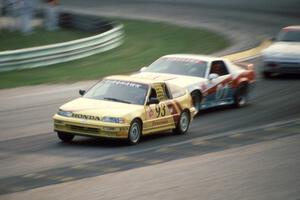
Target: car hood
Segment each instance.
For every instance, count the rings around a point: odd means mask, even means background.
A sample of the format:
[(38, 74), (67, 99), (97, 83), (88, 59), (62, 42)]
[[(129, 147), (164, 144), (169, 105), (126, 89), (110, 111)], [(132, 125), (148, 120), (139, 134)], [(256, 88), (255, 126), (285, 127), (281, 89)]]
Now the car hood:
[(199, 83), (204, 82), (205, 82), (206, 79), (205, 78), (189, 76), (179, 75), (163, 73), (149, 72), (141, 72), (133, 75), (132, 76), (141, 78), (145, 78), (154, 80), (163, 81), (169, 82), (180, 87), (183, 87), (189, 89), (190, 86), (195, 84), (199, 85)]
[(300, 42), (276, 42), (267, 48), (262, 52), (264, 56), (273, 56), (271, 57), (282, 56), (299, 57), (300, 55)]
[(123, 117), (127, 115), (133, 114), (144, 108), (143, 107), (142, 105), (137, 105), (122, 103), (110, 101), (90, 99), (81, 97), (81, 98), (76, 99), (65, 104), (60, 107), (60, 109), (66, 111), (70, 111), (77, 114), (82, 114), (91, 116), (104, 117), (102, 116), (117, 117)]

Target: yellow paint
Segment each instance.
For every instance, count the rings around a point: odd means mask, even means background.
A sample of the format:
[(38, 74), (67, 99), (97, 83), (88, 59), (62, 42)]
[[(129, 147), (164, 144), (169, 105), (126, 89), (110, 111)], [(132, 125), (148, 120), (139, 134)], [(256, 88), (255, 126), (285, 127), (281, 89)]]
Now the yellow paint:
[(265, 40), (257, 47), (251, 49), (236, 53), (224, 56), (224, 58), (226, 58), (232, 61), (235, 61), (247, 58), (256, 56), (260, 54), (262, 50), (266, 48), (271, 45), (272, 42), (269, 40)]
[(166, 100), (167, 98), (165, 94), (165, 91), (162, 83), (154, 83), (153, 86), (153, 88), (155, 88), (157, 94), (157, 98), (161, 101)]

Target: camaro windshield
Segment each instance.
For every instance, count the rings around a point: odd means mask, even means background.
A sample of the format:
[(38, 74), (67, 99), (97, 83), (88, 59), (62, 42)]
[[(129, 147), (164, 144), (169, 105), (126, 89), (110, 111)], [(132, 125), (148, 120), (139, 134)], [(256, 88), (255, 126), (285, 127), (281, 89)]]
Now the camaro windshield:
[(148, 68), (144, 71), (149, 72), (168, 73), (173, 74), (190, 76), (205, 77), (206, 67), (207, 69), (207, 63), (203, 61), (195, 59), (174, 58), (170, 58), (166, 57), (165, 58), (161, 58), (157, 60), (148, 67)]
[(142, 105), (144, 104), (148, 89), (148, 85), (144, 84), (131, 82), (129, 81), (115, 80), (105, 79), (100, 82), (90, 89), (84, 96), (84, 98), (88, 98), (101, 100), (112, 101), (130, 104), (135, 104)]
[(283, 30), (278, 34), (277, 39), (277, 41), (290, 42), (300, 42), (300, 30)]

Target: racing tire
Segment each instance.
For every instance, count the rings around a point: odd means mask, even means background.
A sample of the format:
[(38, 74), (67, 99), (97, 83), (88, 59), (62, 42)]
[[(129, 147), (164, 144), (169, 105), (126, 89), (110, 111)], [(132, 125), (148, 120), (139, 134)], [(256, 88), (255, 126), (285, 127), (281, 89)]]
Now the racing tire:
[(270, 79), (272, 76), (273, 74), (274, 73), (265, 71), (262, 73), (264, 78), (266, 79)]
[(236, 91), (234, 98), (234, 106), (238, 108), (246, 106), (248, 103), (248, 88), (247, 84), (243, 84), (239, 86)]
[(141, 120), (135, 119), (131, 122), (131, 123), (128, 133), (128, 139), (127, 139), (129, 144), (131, 145), (135, 145), (138, 144), (141, 138), (142, 134), (142, 125), (140, 121)]
[(59, 139), (63, 142), (68, 143), (72, 141), (74, 137), (74, 135), (72, 134), (60, 132), (57, 132), (57, 135)]
[(173, 131), (174, 133), (179, 134), (185, 134), (188, 130), (190, 123), (190, 113), (186, 110), (184, 110), (180, 115), (180, 117), (175, 129)]
[(202, 96), (200, 92), (198, 91), (193, 91), (191, 94), (192, 99), (194, 107), (196, 108), (197, 112), (200, 111), (201, 107)]

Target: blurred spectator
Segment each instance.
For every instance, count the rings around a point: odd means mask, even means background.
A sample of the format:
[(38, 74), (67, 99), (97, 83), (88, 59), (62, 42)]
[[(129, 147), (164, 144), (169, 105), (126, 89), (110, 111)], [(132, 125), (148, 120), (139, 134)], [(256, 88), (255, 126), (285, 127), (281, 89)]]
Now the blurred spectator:
[(11, 31), (15, 30), (17, 29), (17, 25), (18, 7), (18, 0), (4, 0), (3, 3), (3, 7), (4, 5), (5, 12), (4, 14), (8, 17), (7, 20), (7, 24), (6, 22), (7, 28)]
[(45, 25), (46, 29), (50, 31), (57, 30), (58, 28), (59, 13), (58, 9), (59, 1), (57, 0), (46, 0), (45, 17)]
[(27, 34), (31, 34), (32, 32), (32, 21), (34, 14), (36, 2), (36, 0), (17, 0), (19, 5), (20, 27), (22, 33)]

